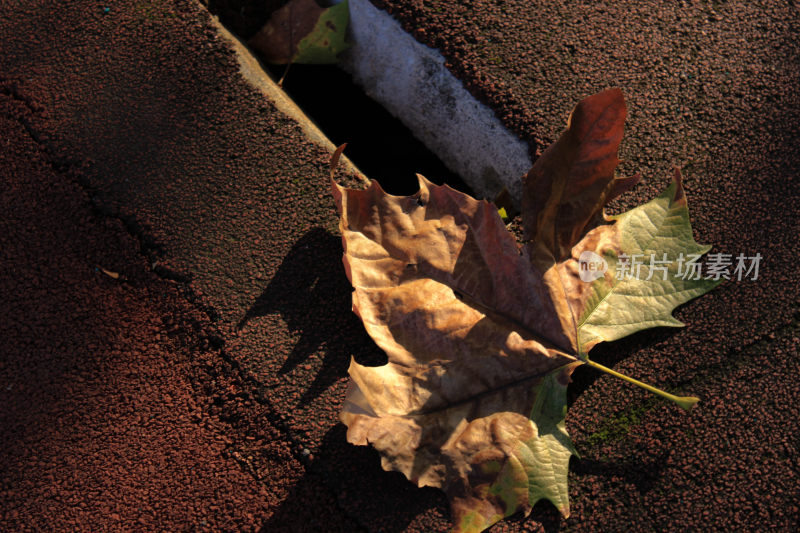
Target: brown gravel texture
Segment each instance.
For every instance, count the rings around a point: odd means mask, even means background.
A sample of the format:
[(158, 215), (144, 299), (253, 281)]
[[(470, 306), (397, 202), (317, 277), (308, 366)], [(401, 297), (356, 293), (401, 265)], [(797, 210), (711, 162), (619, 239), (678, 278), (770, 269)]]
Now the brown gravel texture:
[(617, 202), (616, 209), (627, 209), (654, 196), (667, 185), (670, 167), (682, 166), (696, 239), (723, 253), (762, 254), (762, 270), (757, 281), (730, 282), (678, 310), (676, 316), (689, 325), (684, 330), (647, 332), (594, 350), (594, 358), (654, 384), (696, 394), (705, 400), (689, 415), (651, 400), (647, 394), (607, 376), (588, 387), (587, 372), (576, 372), (567, 424), (583, 458), (572, 462), (570, 481), (572, 518), (559, 522), (544, 505), (527, 522), (541, 521), (551, 528), (578, 531), (797, 530), (800, 525), (798, 386), (800, 270), (797, 266), (800, 216), (800, 8), (794, 1), (636, 2), (437, 1), (374, 0), (375, 4), (391, 12), (419, 41), (442, 50), (450, 68), (476, 97), (490, 105), (505, 125), (530, 142), (535, 155), (557, 138), (574, 103), (585, 96), (616, 85), (625, 91), (629, 111), (620, 170), (623, 174), (641, 173), (645, 182)]
[[(449, 524), (446, 501), (436, 489), (417, 489), (398, 474), (382, 472), (374, 450), (348, 445), (336, 414), (344, 396), (348, 360), (379, 363), (383, 357), (350, 310), (350, 288), (344, 275), (334, 209), (325, 180), (327, 155), (238, 77), (234, 58), (212, 28), (201, 4), (190, 0), (51, 3), (15, 0), (0, 4), (1, 174), (0, 244), (3, 346), (0, 361), (3, 441), (0, 456), (0, 530), (82, 530), (445, 531)], [(567, 425), (582, 456), (570, 465), (571, 519), (559, 520), (550, 504), (538, 504), (530, 518), (504, 521), (492, 531), (708, 531), (797, 529), (800, 511), (798, 321), (798, 113), (798, 7), (783, 2), (645, 3), (506, 2), (384, 2), (420, 39), (444, 50), (453, 71), (537, 152), (556, 137), (576, 100), (607, 87), (620, 85), (628, 97), (629, 121), (623, 148), (623, 173), (641, 172), (647, 181), (617, 203), (623, 209), (648, 199), (665, 186), (671, 165), (683, 165), (696, 238), (724, 253), (764, 255), (758, 281), (730, 282), (677, 311), (687, 328), (643, 333), (593, 351), (600, 362), (660, 386), (700, 395), (703, 401), (688, 415), (612, 378), (576, 371)], [(121, 274), (115, 280), (96, 267)]]

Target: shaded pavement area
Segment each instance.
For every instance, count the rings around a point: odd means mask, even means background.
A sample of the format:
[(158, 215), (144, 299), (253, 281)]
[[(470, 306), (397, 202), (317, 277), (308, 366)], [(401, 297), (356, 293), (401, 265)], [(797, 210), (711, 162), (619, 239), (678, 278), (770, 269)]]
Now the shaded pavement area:
[[(349, 359), (379, 364), (383, 357), (352, 313), (326, 175), (327, 155), (240, 77), (235, 59), (197, 2), (116, 1), (111, 7), (85, 0), (53, 6), (47, 2), (6, 1), (0, 9), (0, 132), (0, 282), (3, 346), (0, 350), (0, 530), (103, 530), (443, 531), (449, 526), (447, 503), (437, 490), (416, 488), (399, 474), (383, 472), (374, 450), (347, 445), (337, 414), (345, 392)], [(642, 171), (647, 182), (620, 200), (616, 208), (632, 207), (664, 187), (671, 165), (683, 165), (696, 238), (721, 252), (764, 255), (758, 281), (731, 282), (677, 311), (687, 329), (643, 333), (593, 351), (599, 361), (659, 386), (699, 395), (703, 401), (688, 415), (618, 381), (579, 370), (571, 389), (567, 426), (583, 458), (570, 463), (571, 518), (561, 521), (550, 504), (538, 504), (530, 518), (505, 521), (495, 531), (740, 530), (791, 530), (798, 525), (800, 487), (798, 399), (798, 176), (798, 12), (793, 3), (684, 3), (676, 7), (591, 3), (562, 5), (480, 1), (454, 7), (452, 2), (386, 2), (420, 38), (445, 50), (454, 71), (537, 151), (557, 136), (577, 99), (616, 84), (628, 95), (629, 121), (623, 148), (623, 172)]]

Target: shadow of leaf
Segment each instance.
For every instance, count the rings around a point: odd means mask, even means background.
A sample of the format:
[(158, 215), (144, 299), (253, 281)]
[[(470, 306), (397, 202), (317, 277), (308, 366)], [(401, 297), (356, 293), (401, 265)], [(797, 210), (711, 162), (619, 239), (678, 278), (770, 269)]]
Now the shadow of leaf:
[(443, 492), (432, 488), (418, 488), (399, 473), (383, 471), (378, 454), (372, 447), (350, 445), (346, 440), (346, 428), (339, 423), (327, 432), (311, 465), (267, 523), (262, 528), (263, 532), (282, 531), (340, 531), (342, 527), (338, 520), (320, 529), (314, 526), (324, 521), (310, 506), (313, 502), (313, 495), (320, 493), (320, 482), (324, 483), (337, 500), (336, 504), (351, 520), (356, 519), (364, 530), (377, 532), (396, 533), (406, 531), (410, 523), (422, 515), (443, 524), (448, 518), (448, 506)]
[(642, 494), (646, 493), (651, 490), (661, 477), (666, 465), (666, 460), (669, 454), (668, 452), (663, 452), (643, 461), (634, 460), (626, 461), (604, 461), (586, 458), (572, 461), (570, 467), (576, 476), (597, 476), (607, 478), (622, 479), (636, 487), (637, 491)]
[(357, 316), (351, 312), (351, 288), (341, 261), (342, 249), (341, 240), (319, 226), (310, 230), (295, 243), (268, 285), (239, 322), (237, 328), (245, 328), (250, 322), (267, 315), (279, 313), (291, 331), (299, 334), (299, 339), (279, 370), (280, 374), (286, 374), (318, 352), (322, 355), (323, 365), (299, 402), (304, 405), (316, 398), (335, 381), (346, 375), (351, 354), (362, 364), (375, 365), (385, 364), (386, 357), (368, 336)]

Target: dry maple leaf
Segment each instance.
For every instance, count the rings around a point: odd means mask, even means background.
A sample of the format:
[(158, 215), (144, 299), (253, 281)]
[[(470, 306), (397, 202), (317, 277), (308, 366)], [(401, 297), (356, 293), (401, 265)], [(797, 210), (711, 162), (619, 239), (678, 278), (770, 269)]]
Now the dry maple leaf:
[[(388, 364), (372, 368), (351, 361), (351, 383), (341, 415), (350, 443), (373, 446), (381, 453), (383, 469), (400, 471), (419, 486), (440, 487), (450, 498), (455, 532), (479, 531), (520, 510), (527, 515), (538, 499), (549, 499), (565, 517), (569, 514), (567, 484), (568, 462), (574, 450), (565, 428), (566, 388), (573, 369), (583, 363), (617, 374), (588, 359), (587, 352), (598, 342), (615, 340), (636, 331), (657, 326), (681, 326), (670, 313), (678, 305), (713, 288), (718, 282), (678, 276), (683, 254), (699, 256), (709, 249), (694, 242), (679, 172), (666, 192), (644, 205), (615, 217), (605, 217), (602, 207), (639, 180), (613, 176), (626, 113), (622, 92), (614, 88), (585, 99), (574, 109), (563, 136), (540, 157), (524, 179), (522, 216), (525, 244), (520, 246), (504, 225), (494, 205), (419, 177), (420, 191), (409, 198), (387, 195), (375, 181), (365, 190), (344, 189), (331, 180), (339, 212), (346, 273), (353, 286), (353, 307), (373, 339), (388, 354)], [(654, 258), (656, 262), (639, 264), (637, 276), (614, 276), (626, 268), (626, 258)], [(621, 375), (688, 408), (698, 400), (692, 397), (676, 397)], [(585, 255), (609, 266), (606, 271), (581, 272)], [(342, 150), (332, 158), (332, 168)]]

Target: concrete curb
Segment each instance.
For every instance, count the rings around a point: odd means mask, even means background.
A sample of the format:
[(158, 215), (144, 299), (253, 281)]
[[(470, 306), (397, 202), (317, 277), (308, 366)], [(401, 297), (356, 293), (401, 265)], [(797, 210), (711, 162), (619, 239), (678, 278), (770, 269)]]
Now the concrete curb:
[[(274, 104), (279, 111), (297, 122), (308, 139), (332, 154), (336, 147), (320, 129), (303, 111), (272, 79), (246, 45), (222, 25), (216, 16), (211, 15), (211, 19), (220, 36), (231, 45), (240, 66), (240, 72), (244, 79)], [(340, 159), (340, 164), (346, 172), (353, 175), (366, 184), (370, 181), (344, 154)]]
[(448, 70), (445, 59), (439, 51), (421, 44), (387, 13), (374, 7), (368, 0), (350, 0), (350, 26), (352, 46), (342, 57), (342, 66), (367, 93), (397, 117), (452, 170), (461, 176), (479, 197), (493, 199), (505, 185), (518, 204), (521, 197), (521, 177), (532, 165), (527, 145), (504, 127), (492, 110), (475, 99)]

